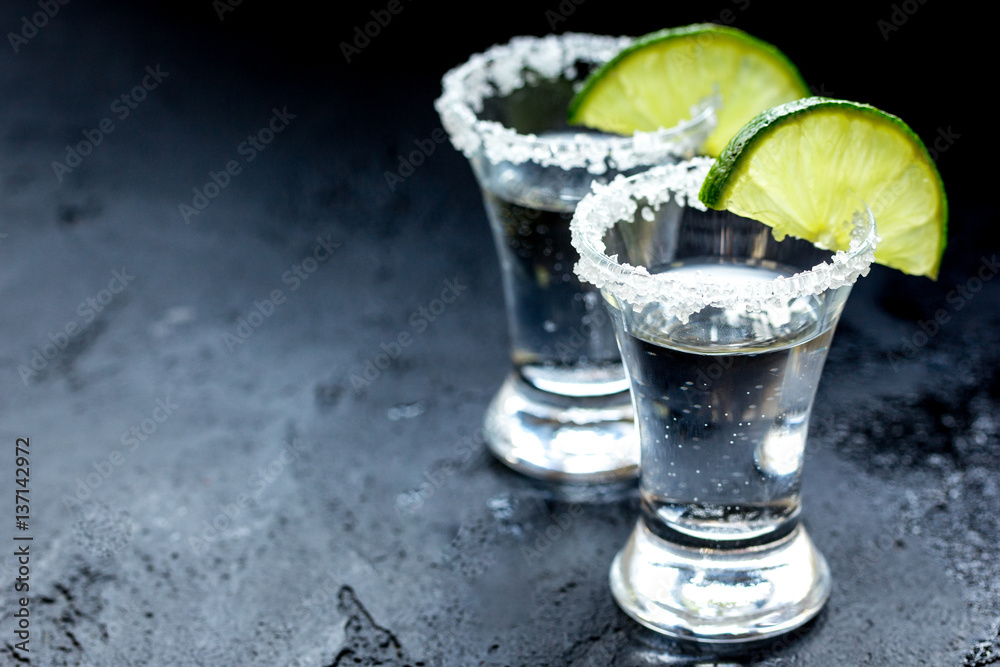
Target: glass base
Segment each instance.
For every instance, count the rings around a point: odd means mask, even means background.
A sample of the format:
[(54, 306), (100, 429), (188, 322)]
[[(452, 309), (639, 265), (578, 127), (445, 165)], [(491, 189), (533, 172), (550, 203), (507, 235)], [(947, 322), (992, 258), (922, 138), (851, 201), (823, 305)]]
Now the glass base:
[(579, 397), (562, 396), (537, 390), (513, 372), (507, 378), (487, 411), (484, 427), (486, 440), (493, 454), (504, 463), (517, 471), (536, 478), (563, 482), (602, 483), (631, 479), (638, 475), (639, 445), (634, 426), (633, 409), (628, 391), (605, 396)]
[(777, 636), (803, 625), (820, 611), (831, 593), (831, 578), (827, 564), (801, 525), (777, 542), (759, 547), (731, 550), (684, 547), (670, 543), (652, 533), (641, 518), (626, 545), (615, 558), (610, 571), (610, 583), (613, 595), (624, 612), (646, 627), (666, 635), (685, 640), (712, 643), (747, 642)]

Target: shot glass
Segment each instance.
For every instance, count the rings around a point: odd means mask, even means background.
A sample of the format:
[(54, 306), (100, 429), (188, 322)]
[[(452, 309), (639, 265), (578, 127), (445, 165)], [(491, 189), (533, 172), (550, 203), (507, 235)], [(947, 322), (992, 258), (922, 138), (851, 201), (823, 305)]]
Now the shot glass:
[(742, 642), (774, 636), (800, 626), (819, 612), (831, 592), (830, 570), (800, 521), (800, 484), (810, 412), (834, 330), (854, 282), (868, 271), (878, 239), (872, 214), (863, 201), (847, 202), (857, 212), (833, 234), (850, 248), (833, 253), (791, 236), (777, 242), (768, 226), (730, 213), (705, 210), (696, 196), (712, 161), (699, 157), (689, 162), (656, 168), (602, 188), (581, 202), (572, 224), (573, 242), (582, 257), (575, 270), (582, 279), (599, 287), (610, 310), (630, 382), (642, 452), (640, 483), (641, 515), (627, 543), (614, 559), (610, 574), (610, 587), (619, 606), (639, 623), (669, 636), (704, 642)]
[(454, 146), (468, 158), (481, 189), (501, 266), (513, 367), (486, 412), (484, 432), (491, 451), (503, 462), (526, 475), (569, 482), (604, 482), (636, 476), (639, 452), (627, 382), (609, 318), (596, 289), (580, 282), (571, 269), (577, 257), (570, 243), (569, 223), (577, 203), (595, 183), (691, 156), (715, 125), (711, 99), (692, 111), (692, 118), (675, 127), (627, 137), (605, 135), (567, 126), (565, 118), (570, 99), (589, 73), (630, 43), (630, 39), (578, 34), (541, 37), (519, 37), (474, 56), (445, 75), (437, 109)]

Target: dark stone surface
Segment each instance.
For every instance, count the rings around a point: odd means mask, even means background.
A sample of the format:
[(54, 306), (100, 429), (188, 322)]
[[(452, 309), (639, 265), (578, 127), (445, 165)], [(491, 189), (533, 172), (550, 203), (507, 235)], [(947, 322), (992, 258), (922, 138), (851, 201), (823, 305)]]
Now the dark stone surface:
[[(607, 591), (607, 567), (636, 519), (633, 490), (581, 491), (538, 484), (508, 471), (484, 453), (478, 425), (508, 363), (499, 276), (476, 187), (464, 158), (443, 145), (392, 191), (383, 175), (439, 126), (431, 107), (440, 75), (372, 79), (343, 68), (321, 77), (253, 77), (213, 36), (135, 15), (72, 3), (0, 67), (0, 302), (0, 428), (3, 512), (13, 513), (13, 440), (31, 437), (31, 653), (14, 651), (13, 520), (0, 556), (0, 664), (47, 665), (811, 665), (1000, 665), (1000, 326), (1000, 281), (992, 280), (958, 306), (951, 290), (965, 286), (997, 247), (993, 211), (955, 200), (952, 245), (938, 284), (877, 268), (855, 288), (834, 343), (816, 405), (805, 476), (805, 518), (836, 579), (830, 604), (811, 626), (775, 642), (723, 657), (678, 645), (641, 630), (618, 610)], [(107, 116), (116, 128), (59, 183), (51, 164)], [(242, 169), (188, 225), (178, 209), (231, 159)], [(238, 145), (285, 106), (296, 118), (249, 164)], [(123, 119), (111, 104), (158, 64), (170, 75)], [(351, 382), (403, 331), (413, 339), (371, 382)], [(22, 381), (20, 370), (70, 323), (81, 327), (45, 365)], [(313, 254), (318, 237), (337, 248), (304, 281), (287, 273)], [(433, 322), (419, 314), (445, 287), (450, 280), (466, 288)], [(286, 298), (242, 340), (238, 327), (276, 289)], [(135, 277), (90, 319), (87, 298), (100, 298), (116, 270)], [(18, 2), (4, 7), (0, 27), (8, 29), (37, 6)], [(918, 326), (941, 307), (951, 319), (925, 341)]]

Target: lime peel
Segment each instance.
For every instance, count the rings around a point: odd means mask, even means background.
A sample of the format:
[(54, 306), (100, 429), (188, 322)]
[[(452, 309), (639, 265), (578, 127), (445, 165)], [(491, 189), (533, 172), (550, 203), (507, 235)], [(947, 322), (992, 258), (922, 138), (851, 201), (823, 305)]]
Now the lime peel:
[(698, 196), (708, 207), (725, 210), (769, 224), (778, 240), (788, 234), (831, 248), (846, 248), (847, 239), (830, 234), (856, 207), (859, 198), (872, 209), (882, 238), (875, 261), (908, 273), (936, 279), (947, 236), (947, 201), (940, 175), (923, 142), (901, 119), (867, 104), (819, 97), (793, 101), (762, 112), (733, 137), (709, 172)]

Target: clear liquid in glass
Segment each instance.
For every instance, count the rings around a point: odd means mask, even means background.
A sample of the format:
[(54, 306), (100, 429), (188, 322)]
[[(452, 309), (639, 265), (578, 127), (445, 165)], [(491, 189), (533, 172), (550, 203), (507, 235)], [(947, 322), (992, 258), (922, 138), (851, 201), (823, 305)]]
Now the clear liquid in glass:
[[(725, 547), (772, 540), (794, 528), (799, 510), (800, 475), (811, 407), (834, 330), (833, 324), (822, 325), (820, 297), (810, 296), (761, 310), (705, 308), (684, 323), (666, 318), (654, 308), (631, 316), (620, 345), (630, 373), (642, 451), (641, 495), (644, 518), (650, 530), (676, 543)], [(771, 264), (755, 265), (691, 260), (669, 269), (675, 276), (697, 280), (725, 280), (728, 284), (771, 279), (794, 272)]]
[(628, 386), (611, 322), (596, 288), (580, 282), (573, 270), (577, 255), (570, 243), (569, 223), (576, 203), (540, 197), (538, 193), (525, 192), (515, 199), (509, 191), (502, 196), (484, 189), (484, 198), (503, 271), (512, 359), (516, 370), (525, 381), (540, 390), (567, 396), (604, 396), (626, 391)]

